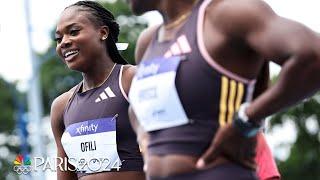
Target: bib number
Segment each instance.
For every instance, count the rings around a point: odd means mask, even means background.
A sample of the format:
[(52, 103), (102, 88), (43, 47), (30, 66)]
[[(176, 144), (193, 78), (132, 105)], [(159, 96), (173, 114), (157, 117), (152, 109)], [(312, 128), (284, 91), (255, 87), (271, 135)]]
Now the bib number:
[(61, 142), (66, 153), (67, 154), (69, 163), (75, 167), (77, 171), (85, 173), (94, 173), (106, 171), (110, 171), (113, 169), (119, 170), (121, 166), (121, 161), (117, 152), (116, 135), (116, 117), (110, 118), (95, 119), (69, 125), (66, 129), (61, 138)]
[(189, 121), (183, 108), (178, 95), (175, 84), (176, 72), (179, 65), (182, 59), (180, 56), (175, 56), (168, 58), (159, 58), (143, 62), (139, 66), (137, 73), (132, 82), (129, 96), (130, 102), (140, 123), (146, 131), (151, 131), (183, 125), (188, 123)]

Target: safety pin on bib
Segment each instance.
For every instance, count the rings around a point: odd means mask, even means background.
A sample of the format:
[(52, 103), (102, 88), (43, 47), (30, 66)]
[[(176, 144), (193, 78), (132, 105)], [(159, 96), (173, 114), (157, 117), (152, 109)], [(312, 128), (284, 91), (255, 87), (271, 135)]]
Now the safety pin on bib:
[(115, 120), (118, 116), (118, 114), (115, 114), (111, 120), (111, 121)]

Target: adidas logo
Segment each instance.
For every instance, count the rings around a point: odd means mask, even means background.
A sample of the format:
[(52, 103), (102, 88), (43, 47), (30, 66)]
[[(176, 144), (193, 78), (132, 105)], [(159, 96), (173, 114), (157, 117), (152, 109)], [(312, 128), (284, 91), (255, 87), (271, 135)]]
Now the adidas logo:
[(95, 100), (95, 103), (97, 103), (101, 101), (109, 98), (116, 97), (116, 96), (113, 92), (109, 86), (101, 93), (100, 93), (99, 97)]
[(176, 42), (170, 46), (170, 48), (164, 55), (165, 58), (169, 58), (169, 57), (183, 54), (190, 53), (192, 50), (190, 45), (186, 37), (186, 35), (182, 35), (177, 38), (177, 42)]

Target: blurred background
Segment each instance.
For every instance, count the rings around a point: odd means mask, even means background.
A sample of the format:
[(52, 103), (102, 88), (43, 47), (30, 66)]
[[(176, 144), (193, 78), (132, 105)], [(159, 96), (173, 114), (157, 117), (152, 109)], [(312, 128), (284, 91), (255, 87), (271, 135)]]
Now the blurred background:
[[(53, 39), (55, 24), (64, 8), (77, 1), (73, 0), (12, 0), (2, 2), (0, 8), (0, 122), (0, 180), (31, 179), (56, 179), (55, 173), (50, 171), (32, 173), (26, 176), (19, 175), (13, 171), (13, 162), (18, 154), (42, 157), (54, 157), (56, 152), (50, 125), (49, 113), (51, 104), (54, 98), (71, 88), (81, 80), (81, 74), (71, 71), (60, 61), (55, 52), (55, 43)], [(268, 142), (271, 146), (283, 179), (296, 180), (315, 180), (320, 179), (320, 93), (295, 107), (269, 118), (268, 125), (266, 131)], [(133, 16), (125, 0), (105, 0), (100, 2), (107, 8), (112, 11), (121, 27), (119, 42), (129, 42), (129, 48), (121, 53), (129, 62), (133, 63), (135, 44), (140, 32), (148, 26), (161, 23), (162, 19), (158, 13), (152, 12), (139, 17)], [(280, 15), (301, 22), (316, 31), (320, 32), (320, 21), (319, 0), (308, 0), (304, 1), (296, 0), (264, 0)], [(271, 63), (271, 74), (272, 82), (276, 81), (280, 68)]]

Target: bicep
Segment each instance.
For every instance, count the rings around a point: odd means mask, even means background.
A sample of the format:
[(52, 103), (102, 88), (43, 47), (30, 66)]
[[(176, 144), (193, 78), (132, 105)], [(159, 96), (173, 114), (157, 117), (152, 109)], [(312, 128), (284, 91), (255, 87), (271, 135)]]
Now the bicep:
[(281, 66), (289, 57), (305, 52), (307, 50), (311, 50), (316, 47), (314, 39), (317, 39), (316, 34), (309, 29), (303, 25), (297, 22), (277, 16), (273, 15), (269, 19), (262, 23), (262, 25), (249, 33), (247, 37), (247, 41), (251, 47), (266, 59), (270, 59)]
[(131, 85), (132, 80), (136, 72), (136, 66), (130, 65), (126, 65), (123, 70), (121, 80), (122, 85), (124, 93), (125, 93), (125, 97), (126, 96), (130, 93), (129, 92)]
[[(281, 65), (292, 56), (303, 56), (307, 54), (314, 54), (314, 52), (319, 51), (315, 48), (319, 47), (319, 39), (316, 33), (304, 25), (300, 23), (277, 15), (265, 2), (261, 1), (253, 1), (256, 3), (252, 3), (252, 7), (248, 11), (250, 12), (242, 13), (244, 17), (238, 16), (241, 18), (239, 27), (243, 26), (244, 33), (242, 35), (245, 40), (251, 48), (259, 54), (263, 59), (267, 59)], [(246, 21), (246, 17), (249, 18), (248, 16), (251, 16), (250, 21)]]
[(50, 115), (51, 127), (54, 137), (58, 150), (60, 149), (64, 149), (62, 148), (61, 139), (62, 135), (65, 129), (65, 127), (63, 123), (63, 116), (64, 110), (75, 89), (76, 89), (76, 86), (59, 96), (52, 102), (51, 107)]
[(314, 32), (305, 26), (297, 22), (278, 16), (267, 3), (260, 0), (245, 0), (241, 1), (235, 0), (227, 0), (215, 6), (213, 4), (211, 7), (214, 11), (209, 12), (209, 17), (214, 26), (228, 38), (239, 39), (243, 42), (255, 52), (263, 59), (271, 60), (280, 65), (281, 65), (291, 56), (312, 51), (315, 51), (315, 48), (319, 45), (315, 45), (317, 36)]
[[(66, 104), (67, 98), (66, 98), (62, 96), (55, 99), (52, 104), (51, 109), (50, 117), (51, 121), (51, 126), (54, 137), (56, 143), (57, 151), (57, 157), (60, 161), (57, 165), (57, 179), (77, 179), (77, 177), (75, 173), (69, 170), (75, 168), (72, 168), (68, 162), (66, 162), (67, 158), (67, 156), (64, 150), (61, 142), (61, 138), (64, 131), (63, 118), (63, 111)], [(68, 172), (65, 168), (65, 163), (67, 163), (68, 163), (67, 166), (69, 169)]]
[(62, 115), (62, 108), (60, 107), (62, 103), (58, 101), (61, 101), (62, 100), (56, 99), (55, 99), (52, 104), (51, 109), (50, 117), (51, 121), (51, 126), (54, 137), (58, 151), (62, 148), (61, 141), (62, 134), (64, 130)]
[(144, 38), (140, 35), (138, 40), (137, 41), (135, 52), (135, 63), (138, 64), (140, 63), (143, 57), (143, 55), (145, 51), (147, 46), (143, 39), (141, 38)]

